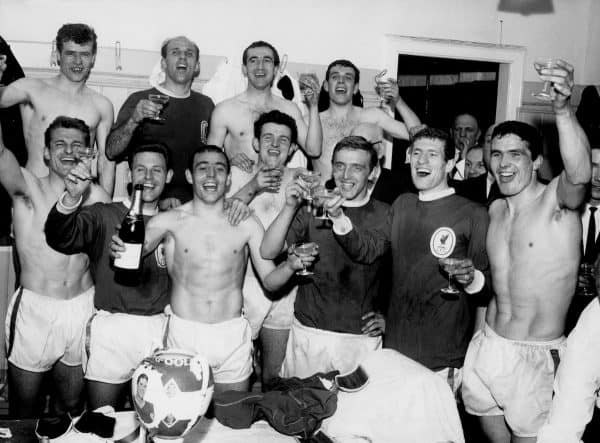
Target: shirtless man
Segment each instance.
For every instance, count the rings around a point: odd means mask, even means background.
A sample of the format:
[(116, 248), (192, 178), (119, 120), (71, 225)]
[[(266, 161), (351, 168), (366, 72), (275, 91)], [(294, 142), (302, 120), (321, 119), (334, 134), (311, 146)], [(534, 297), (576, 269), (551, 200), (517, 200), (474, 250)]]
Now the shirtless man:
[(208, 144), (223, 146), (233, 165), (237, 166), (249, 172), (252, 168), (252, 162), (256, 160), (256, 154), (252, 146), (254, 132), (252, 126), (261, 114), (275, 109), (294, 117), (298, 130), (298, 143), (308, 157), (315, 158), (321, 154), (322, 133), (318, 110), (319, 85), (312, 79), (306, 79), (307, 90), (305, 97), (309, 110), (309, 121), (307, 126), (297, 105), (292, 102), (273, 95), (271, 89), (280, 61), (277, 51), (271, 44), (263, 41), (256, 41), (244, 50), (242, 71), (249, 81), (246, 91), (218, 104), (212, 114)]
[(334, 147), (343, 137), (350, 135), (353, 128), (361, 123), (372, 123), (380, 127), (387, 134), (395, 138), (408, 139), (410, 128), (420, 125), (420, 120), (401, 98), (396, 82), (391, 79), (378, 85), (381, 89), (381, 93), (392, 107), (399, 111), (405, 123), (397, 121), (378, 107), (364, 108), (352, 105), (352, 98), (359, 88), (359, 70), (353, 63), (347, 60), (337, 60), (328, 65), (324, 86), (325, 91), (329, 93), (329, 108), (321, 113), (320, 117), (323, 130), (323, 146), (321, 156), (313, 161), (314, 168), (321, 173), (323, 180), (331, 179), (332, 169), (331, 161)]
[[(78, 412), (83, 384), (83, 374), (81, 364), (81, 339), (85, 323), (93, 310), (94, 285), (89, 270), (89, 261), (85, 255), (63, 255), (49, 248), (44, 235), (44, 223), (48, 213), (65, 189), (64, 179), (79, 161), (89, 162), (91, 158), (90, 132), (84, 121), (62, 116), (52, 122), (45, 132), (45, 145), (43, 155), (49, 166), (49, 174), (41, 178), (35, 177), (30, 171), (20, 167), (13, 153), (2, 144), (0, 135), (0, 183), (12, 197), (14, 212), (14, 234), (21, 264), (20, 288), (11, 299), (6, 318), (10, 411), (13, 417), (37, 417), (44, 402), (38, 397), (45, 372), (51, 371), (58, 394), (58, 410), (62, 412)], [(86, 203), (109, 200), (108, 194), (94, 184), (87, 195)]]
[[(97, 166), (100, 185), (112, 196), (114, 185), (114, 163), (109, 161), (105, 154), (105, 142), (113, 121), (113, 106), (107, 98), (85, 85), (94, 64), (97, 50), (96, 35), (93, 29), (84, 24), (65, 24), (59, 29), (56, 40), (60, 70), (57, 76), (47, 79), (22, 78), (0, 89), (0, 109), (20, 103), (23, 123), (23, 128), (28, 154), (27, 169), (37, 177), (48, 176), (48, 169), (44, 161), (44, 136), (46, 128), (59, 115), (70, 116), (83, 120), (90, 129), (91, 145), (97, 145)], [(0, 62), (0, 77), (3, 70)]]
[(580, 255), (581, 225), (578, 209), (584, 199), (586, 186), (591, 176), (591, 163), (588, 142), (569, 105), (569, 100), (573, 87), (573, 66), (559, 60), (556, 67), (542, 70), (541, 80), (552, 82), (553, 105), (559, 137), (560, 150), (565, 170), (547, 185), (541, 183), (535, 174), (542, 163), (541, 142), (536, 129), (524, 123), (510, 121), (499, 124), (492, 133), (491, 167), (503, 197), (490, 205), (490, 223), (487, 239), (487, 246), (495, 295), (489, 303), (484, 328), (476, 333), (469, 346), (464, 368), (463, 397), (467, 412), (479, 415), (484, 432), (492, 442), (533, 442), (548, 413), (552, 399), (552, 385), (559, 352), (563, 350), (565, 318), (575, 289)]
[(170, 304), (166, 311), (170, 317), (167, 346), (191, 350), (205, 356), (213, 368), (216, 391), (235, 390), (247, 390), (252, 369), (252, 346), (250, 325), (242, 315), (242, 285), (249, 255), (266, 291), (274, 291), (283, 286), (296, 270), (302, 269), (302, 262), (310, 263), (314, 257), (300, 259), (293, 255), (276, 268), (272, 262), (261, 258), (259, 248), (265, 231), (257, 218), (249, 217), (236, 226), (228, 225), (222, 202), (231, 179), (229, 160), (218, 146), (204, 146), (196, 149), (185, 175), (195, 190), (193, 200), (175, 209), (157, 215), (147, 224), (144, 251), (149, 254), (164, 238), (167, 268), (172, 280)]
[[(285, 189), (301, 169), (284, 166), (296, 148), (297, 128), (293, 118), (276, 110), (261, 115), (254, 124), (254, 137), (253, 146), (259, 155), (258, 162), (254, 167), (252, 173), (248, 173), (236, 167), (232, 168), (232, 183), (230, 193), (250, 206), (265, 228), (268, 228), (285, 204)], [(261, 288), (260, 280), (250, 265), (247, 267), (243, 290), (244, 294), (244, 312), (250, 323), (254, 338), (259, 332), (262, 348), (262, 377), (263, 383), (278, 375), (284, 357), (290, 328), (293, 320), (293, 308), (297, 287), (289, 288), (273, 304)]]

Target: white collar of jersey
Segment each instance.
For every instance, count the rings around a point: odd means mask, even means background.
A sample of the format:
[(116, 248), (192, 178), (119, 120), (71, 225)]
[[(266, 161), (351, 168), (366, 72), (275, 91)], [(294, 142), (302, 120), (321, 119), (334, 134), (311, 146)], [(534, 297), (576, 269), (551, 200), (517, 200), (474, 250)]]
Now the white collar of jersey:
[(191, 94), (191, 90), (189, 91), (185, 94), (179, 95), (181, 94), (176, 94), (173, 92), (165, 88), (160, 84), (158, 84), (154, 86), (158, 91), (164, 94), (174, 98), (188, 98)]
[(420, 191), (418, 197), (420, 201), (432, 201), (440, 199), (451, 195), (455, 193), (455, 189), (451, 187), (432, 193), (429, 193), (425, 195), (421, 192)]
[[(143, 215), (149, 216), (153, 216), (157, 214), (158, 212), (158, 206), (153, 210), (149, 210), (143, 206), (142, 211)], [(128, 197), (122, 201), (123, 204), (128, 210), (131, 206), (131, 201)]]
[(370, 198), (370, 194), (368, 194), (363, 198), (358, 200), (354, 200), (350, 201), (348, 200), (344, 202), (342, 206), (345, 207), (361, 207), (367, 204)]

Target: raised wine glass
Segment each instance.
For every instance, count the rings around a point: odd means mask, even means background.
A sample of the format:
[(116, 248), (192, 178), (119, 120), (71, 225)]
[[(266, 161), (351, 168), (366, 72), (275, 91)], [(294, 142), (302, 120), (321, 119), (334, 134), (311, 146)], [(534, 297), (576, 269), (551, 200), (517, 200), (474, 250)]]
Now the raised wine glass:
[[(164, 107), (168, 102), (169, 100), (169, 96), (162, 94), (149, 94), (148, 97), (149, 100), (156, 104), (161, 105)], [(165, 119), (160, 116), (160, 112), (158, 112), (150, 119), (157, 121), (165, 121)]]
[(333, 198), (338, 195), (340, 195), (339, 190), (335, 189), (328, 189), (323, 186), (319, 186), (315, 188), (313, 194), (314, 200), (313, 204), (315, 207), (315, 219), (328, 220), (328, 213), (325, 207), (326, 203)]
[[(551, 101), (552, 99), (551, 90), (552, 86), (552, 82), (548, 81), (544, 81), (542, 90), (534, 93), (532, 93), (533, 97), (543, 101)], [(539, 75), (542, 75), (541, 72), (542, 69), (552, 69), (556, 64), (556, 60), (552, 58), (547, 58), (543, 59), (537, 59), (534, 63), (534, 67)]]
[(383, 106), (386, 101), (386, 99), (383, 92), (382, 87), (381, 87), (383, 83), (387, 83), (384, 77), (387, 73), (387, 69), (384, 69), (377, 74), (376, 74), (374, 78), (375, 84), (375, 90), (380, 99), (379, 107), (383, 109)]

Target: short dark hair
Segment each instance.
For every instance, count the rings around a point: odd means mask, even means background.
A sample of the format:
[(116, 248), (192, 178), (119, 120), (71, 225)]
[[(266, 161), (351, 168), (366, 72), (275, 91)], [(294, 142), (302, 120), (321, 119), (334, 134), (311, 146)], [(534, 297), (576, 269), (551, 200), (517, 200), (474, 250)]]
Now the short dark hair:
[(355, 82), (358, 84), (360, 80), (360, 72), (358, 68), (350, 61), (345, 59), (338, 59), (329, 64), (327, 68), (325, 76), (325, 80), (329, 80), (330, 71), (334, 66), (338, 65), (344, 67), (348, 67), (353, 69), (355, 74)]
[(246, 65), (248, 56), (248, 51), (253, 48), (266, 47), (270, 49), (273, 53), (274, 65), (279, 67), (280, 62), (280, 58), (277, 51), (273, 45), (265, 41), (260, 40), (252, 43), (244, 50), (242, 57), (242, 61), (244, 66)]
[(369, 160), (369, 166), (371, 171), (378, 162), (377, 153), (372, 143), (368, 141), (362, 136), (346, 136), (339, 141), (335, 146), (333, 151), (332, 160), (333, 163), (336, 153), (344, 149), (355, 150), (360, 150), (368, 153), (370, 157)]
[(132, 168), (133, 162), (136, 155), (140, 153), (147, 152), (151, 152), (156, 153), (162, 155), (165, 159), (166, 166), (167, 170), (171, 169), (171, 156), (169, 147), (165, 144), (161, 142), (154, 142), (150, 143), (142, 143), (137, 145), (133, 147), (129, 153), (128, 158), (128, 164), (130, 169)]
[(141, 381), (139, 380), (146, 379), (144, 380), (148, 381), (148, 377), (147, 374), (143, 373), (139, 375), (136, 381), (136, 385), (137, 384)]
[(221, 147), (214, 145), (200, 145), (193, 150), (188, 158), (188, 164), (187, 169), (191, 172), (193, 172), (194, 162), (195, 156), (199, 154), (208, 153), (217, 153), (222, 155), (225, 159), (226, 166), (227, 170), (227, 173), (230, 173), (231, 168), (229, 159), (227, 155)]
[(538, 130), (533, 126), (523, 122), (511, 120), (510, 121), (506, 121), (499, 124), (495, 127), (492, 133), (492, 140), (497, 137), (500, 138), (506, 135), (515, 135), (525, 142), (526, 142), (527, 146), (531, 153), (532, 160), (536, 160), (538, 156), (542, 154), (542, 139)]
[(483, 151), (483, 146), (479, 144), (475, 144), (475, 145), (470, 146), (467, 150), (465, 154), (465, 158), (467, 154), (473, 150), (478, 149), (482, 149)]
[(196, 58), (198, 61), (199, 59), (199, 48), (195, 42), (185, 36), (181, 35), (182, 36), (177, 36), (169, 38), (163, 41), (162, 45), (161, 46), (161, 56), (164, 60), (165, 59), (167, 55), (167, 50), (168, 44), (174, 40), (179, 39), (185, 39), (192, 43), (195, 52)]
[(52, 137), (53, 131), (58, 128), (75, 129), (83, 132), (85, 145), (88, 147), (90, 146), (90, 130), (87, 124), (83, 120), (71, 117), (63, 116), (58, 116), (48, 127), (45, 132), (44, 135), (45, 146), (49, 148)]
[(287, 114), (277, 110), (273, 110), (268, 112), (261, 114), (254, 124), (254, 136), (258, 139), (260, 139), (262, 128), (265, 124), (270, 123), (286, 126), (291, 130), (291, 143), (297, 143), (298, 132), (296, 122), (294, 118)]
[(454, 159), (455, 155), (455, 148), (453, 140), (447, 132), (443, 130), (436, 128), (427, 127), (417, 132), (413, 137), (411, 143), (411, 149), (415, 142), (419, 139), (428, 139), (439, 140), (444, 143), (444, 161), (448, 161)]
[(79, 23), (69, 23), (64, 25), (57, 31), (56, 41), (57, 49), (59, 53), (62, 51), (63, 45), (66, 42), (71, 41), (77, 44), (84, 44), (92, 41), (92, 51), (95, 55), (97, 51), (97, 36), (93, 28), (85, 24)]

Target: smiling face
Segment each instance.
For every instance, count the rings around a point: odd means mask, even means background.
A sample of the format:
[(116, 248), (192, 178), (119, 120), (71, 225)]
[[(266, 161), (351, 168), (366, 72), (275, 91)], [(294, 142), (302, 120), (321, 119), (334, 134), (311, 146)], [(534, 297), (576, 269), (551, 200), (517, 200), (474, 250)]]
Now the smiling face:
[(506, 196), (510, 196), (518, 194), (533, 182), (536, 173), (543, 160), (542, 156), (538, 156), (536, 160), (532, 160), (532, 154), (526, 142), (518, 136), (514, 134), (508, 134), (496, 137), (492, 140), (491, 157), (491, 170), (502, 194)]
[(248, 79), (249, 84), (256, 89), (263, 90), (271, 87), (274, 79), (276, 67), (275, 64), (275, 57), (271, 48), (264, 46), (250, 48), (248, 49), (246, 63), (242, 67), (242, 72)]
[(332, 166), (333, 176), (336, 186), (340, 191), (341, 195), (347, 200), (359, 200), (363, 198), (367, 195), (368, 185), (368, 180), (372, 172), (370, 167), (371, 157), (368, 151), (348, 148), (342, 148), (333, 155)]
[(85, 82), (87, 79), (95, 62), (95, 55), (93, 51), (93, 42), (89, 42), (78, 44), (72, 41), (64, 41), (62, 49), (58, 55), (58, 60), (61, 74), (73, 82)]
[(413, 142), (410, 151), (410, 156), (411, 176), (414, 184), (417, 189), (422, 192), (436, 192), (447, 188), (447, 176), (454, 166), (454, 159), (446, 161), (444, 151), (445, 145), (443, 140), (431, 138), (419, 138)]
[(254, 146), (259, 155), (259, 162), (273, 168), (278, 168), (284, 166), (288, 158), (292, 144), (291, 145), (292, 131), (288, 126), (275, 123), (267, 123), (262, 126), (260, 139), (254, 139)]
[(49, 169), (54, 173), (64, 178), (79, 161), (89, 159), (89, 147), (86, 143), (85, 135), (79, 129), (71, 128), (58, 127), (53, 129), (50, 138), (49, 146), (45, 147), (44, 152), (44, 157), (48, 164)]
[(230, 185), (230, 175), (224, 153), (216, 152), (204, 152), (195, 154), (193, 162), (193, 171), (186, 170), (186, 177), (189, 183), (193, 184), (194, 195), (201, 201), (208, 204), (216, 203), (222, 199)]
[(142, 151), (135, 154), (131, 166), (131, 175), (132, 187), (138, 184), (142, 184), (143, 188), (142, 199), (144, 203), (154, 203), (158, 201), (164, 189), (166, 183), (170, 182), (172, 175), (172, 170), (167, 170), (166, 158), (163, 155), (156, 152), (146, 152)]
[(483, 158), (483, 148), (477, 147), (469, 150), (466, 156), (465, 163), (465, 178), (473, 178), (485, 174), (487, 171)]
[(356, 81), (356, 77), (354, 69), (350, 67), (338, 65), (333, 65), (329, 71), (329, 76), (324, 85), (325, 90), (328, 92), (331, 102), (340, 105), (344, 105), (352, 102), (352, 97), (358, 90), (359, 86)]
[(178, 37), (169, 41), (166, 48), (164, 57), (161, 61), (161, 66), (165, 73), (167, 80), (175, 83), (184, 85), (192, 82), (195, 76), (200, 71), (199, 62), (196, 47), (191, 41), (184, 37)]

